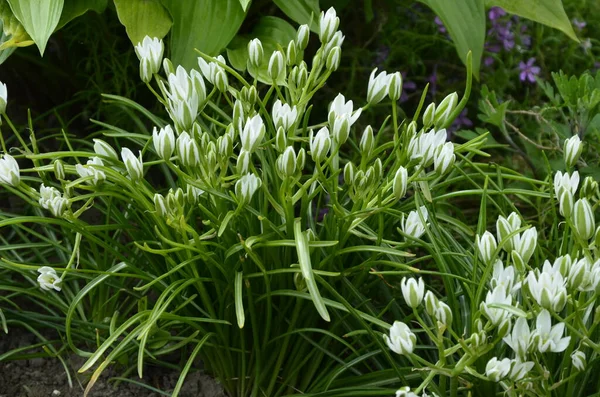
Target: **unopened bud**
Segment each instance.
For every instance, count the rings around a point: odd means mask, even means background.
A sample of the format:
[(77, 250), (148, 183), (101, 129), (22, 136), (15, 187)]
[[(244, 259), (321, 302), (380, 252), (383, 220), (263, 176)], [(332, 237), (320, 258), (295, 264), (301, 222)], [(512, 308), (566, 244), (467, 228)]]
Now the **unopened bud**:
[(329, 53), (326, 60), (326, 69), (329, 71), (334, 71), (338, 69), (340, 63), (341, 57), (341, 49), (339, 46), (335, 46)]
[(260, 67), (264, 54), (263, 47), (260, 39), (256, 38), (251, 40), (248, 44), (249, 63), (255, 68)]
[(395, 175), (393, 182), (393, 192), (397, 200), (401, 199), (405, 196), (407, 191), (408, 173), (406, 167), (400, 166)]
[(374, 136), (372, 127), (369, 124), (365, 129), (361, 138), (359, 147), (363, 156), (369, 156), (374, 146)]
[(458, 100), (458, 96), (456, 92), (454, 92), (445, 97), (435, 110), (434, 123), (436, 127), (441, 128), (445, 126), (448, 122), (450, 116), (456, 107)]
[(269, 62), (267, 71), (268, 75), (272, 82), (276, 83), (279, 78), (284, 74), (285, 63), (284, 61), (283, 54), (279, 51), (275, 51), (271, 56)]
[(287, 65), (294, 65), (296, 62), (297, 55), (297, 51), (296, 44), (294, 40), (291, 40), (288, 44), (286, 52), (286, 57)]
[(427, 129), (432, 125), (434, 121), (435, 111), (435, 104), (431, 103), (426, 109), (423, 115), (423, 129)]
[(389, 80), (390, 78), (388, 89), (388, 94), (390, 99), (395, 102), (399, 100), (401, 96), (402, 92), (402, 77), (399, 71), (394, 73), (389, 76)]
[(307, 46), (309, 41), (310, 29), (308, 25), (304, 24), (300, 25), (297, 31), (296, 38), (296, 44), (298, 48), (300, 51), (305, 50)]

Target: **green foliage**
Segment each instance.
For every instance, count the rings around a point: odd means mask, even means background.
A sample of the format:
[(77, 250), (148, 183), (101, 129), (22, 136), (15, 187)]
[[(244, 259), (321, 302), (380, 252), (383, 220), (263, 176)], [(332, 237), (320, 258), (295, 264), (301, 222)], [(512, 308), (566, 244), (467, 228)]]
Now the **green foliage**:
[(125, 27), (129, 38), (134, 45), (140, 43), (145, 36), (156, 37), (161, 39), (168, 33), (171, 28), (172, 22), (167, 10), (162, 6), (160, 0), (114, 0), (115, 7), (120, 21)]
[(23, 26), (25, 30), (36, 44), (39, 50), (41, 55), (43, 55), (46, 45), (50, 36), (59, 23), (64, 4), (64, 0), (7, 0), (10, 5), (12, 11), (15, 16)]

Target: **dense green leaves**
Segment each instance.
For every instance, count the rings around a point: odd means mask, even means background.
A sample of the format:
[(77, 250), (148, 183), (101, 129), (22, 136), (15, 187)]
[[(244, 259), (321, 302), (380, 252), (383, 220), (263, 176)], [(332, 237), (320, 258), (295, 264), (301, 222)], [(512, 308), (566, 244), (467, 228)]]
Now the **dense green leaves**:
[(187, 68), (195, 67), (198, 54), (193, 49), (197, 49), (209, 55), (217, 55), (226, 47), (236, 34), (245, 17), (245, 13), (238, 0), (197, 0), (193, 2), (174, 0), (162, 0), (163, 5), (167, 8), (171, 15), (173, 22), (171, 33), (171, 59), (174, 65), (182, 65)]
[(564, 10), (561, 0), (530, 0), (526, 1), (520, 0), (486, 0), (486, 5), (490, 7), (495, 6), (501, 7), (508, 12), (543, 24), (562, 31), (575, 41), (579, 41)]
[(124, 26), (130, 39), (134, 45), (142, 41), (145, 36), (156, 37), (161, 39), (168, 33), (171, 26), (171, 19), (168, 13), (158, 0), (114, 0), (115, 5), (119, 19)]
[(58, 25), (65, 0), (8, 0), (13, 13), (23, 26), (26, 31), (36, 44), (39, 50), (41, 55), (43, 55), (47, 43), (50, 36)]
[(479, 73), (480, 63), (483, 52), (485, 37), (485, 9), (483, 0), (467, 0), (455, 2), (444, 0), (420, 0), (426, 4), (441, 18), (456, 46), (458, 54), (462, 61), (466, 64), (467, 55), (469, 51), (473, 51), (473, 74), (478, 77)]

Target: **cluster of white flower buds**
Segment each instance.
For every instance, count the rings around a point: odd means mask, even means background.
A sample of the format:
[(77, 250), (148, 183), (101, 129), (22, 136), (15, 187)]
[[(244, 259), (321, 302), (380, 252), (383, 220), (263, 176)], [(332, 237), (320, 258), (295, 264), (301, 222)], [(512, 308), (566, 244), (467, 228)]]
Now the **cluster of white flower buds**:
[(54, 216), (58, 217), (62, 217), (64, 213), (68, 208), (70, 204), (69, 200), (63, 196), (59, 190), (53, 187), (48, 187), (43, 184), (40, 187), (40, 196), (39, 203), (41, 207), (50, 211)]
[(18, 164), (16, 160), (12, 156), (8, 154), (4, 154), (0, 160), (0, 183), (17, 187), (20, 183), (20, 169)]

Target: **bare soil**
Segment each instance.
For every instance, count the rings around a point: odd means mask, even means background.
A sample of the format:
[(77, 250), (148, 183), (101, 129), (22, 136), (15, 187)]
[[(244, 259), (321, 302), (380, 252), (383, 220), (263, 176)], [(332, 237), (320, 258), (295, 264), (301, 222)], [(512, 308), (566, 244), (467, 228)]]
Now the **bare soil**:
[[(57, 358), (35, 358), (13, 361), (8, 357), (0, 363), (0, 397), (81, 397), (92, 372), (78, 375), (77, 371), (85, 360), (75, 355), (67, 357), (67, 366), (72, 378), (73, 388), (69, 386), (67, 373), (64, 367)], [(155, 392), (142, 386), (127, 382), (117, 383), (114, 378), (122, 375), (109, 368), (105, 370), (88, 395), (90, 397), (158, 397), (169, 395), (175, 386), (179, 376), (179, 372), (168, 369), (153, 367), (149, 367), (145, 369), (144, 379), (140, 379), (136, 376), (130, 379), (148, 385), (164, 392), (166, 394)], [(180, 397), (227, 397), (222, 388), (213, 378), (199, 371), (188, 373), (183, 387), (179, 394)], [(11, 328), (8, 335), (0, 330), (0, 356), (7, 352), (20, 347), (30, 346), (36, 342), (35, 337), (17, 328)], [(27, 352), (38, 353), (42, 350), (38, 348)]]

